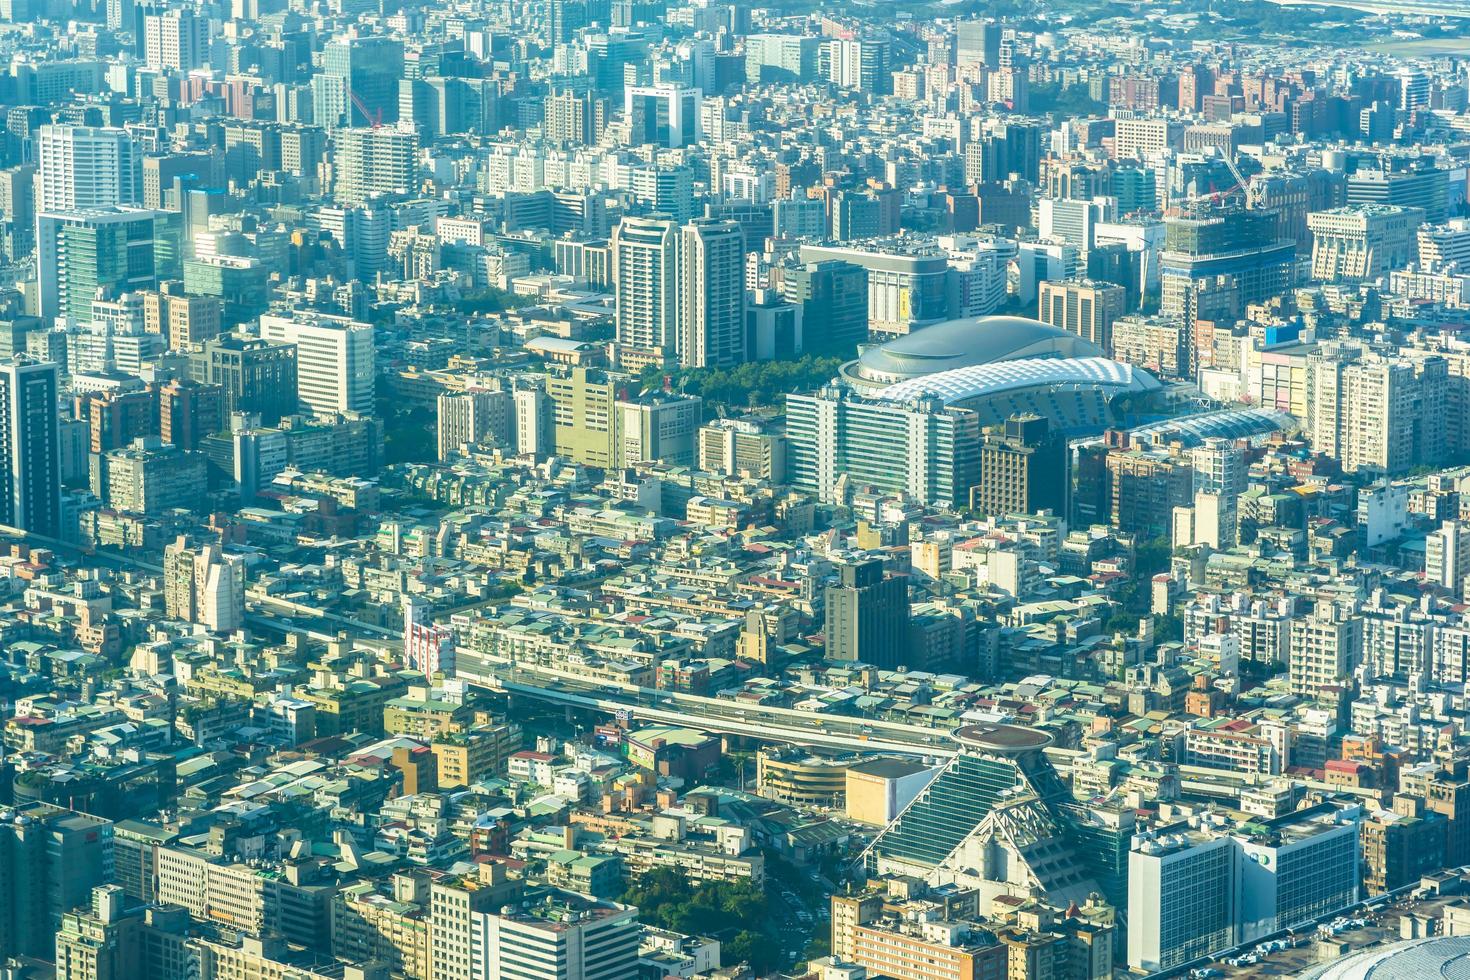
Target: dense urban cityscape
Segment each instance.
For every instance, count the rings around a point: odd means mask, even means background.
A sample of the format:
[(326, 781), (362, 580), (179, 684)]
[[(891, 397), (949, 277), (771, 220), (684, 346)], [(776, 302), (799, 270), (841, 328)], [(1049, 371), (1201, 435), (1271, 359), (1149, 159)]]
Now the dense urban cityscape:
[(1470, 7), (1459, 0), (942, 0), (452, 0), (0, 0), (0, 543), (0, 980), (1087, 980), (1272, 976), (1348, 980), (1470, 976)]

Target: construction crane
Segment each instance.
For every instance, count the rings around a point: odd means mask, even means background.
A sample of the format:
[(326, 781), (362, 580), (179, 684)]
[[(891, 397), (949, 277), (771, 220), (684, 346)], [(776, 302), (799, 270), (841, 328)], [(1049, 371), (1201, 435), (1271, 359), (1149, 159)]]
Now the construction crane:
[(366, 103), (351, 88), (347, 88), (347, 93), (352, 103), (362, 115), (372, 129), (382, 128), (382, 110), (380, 107), (375, 111), (370, 110)]

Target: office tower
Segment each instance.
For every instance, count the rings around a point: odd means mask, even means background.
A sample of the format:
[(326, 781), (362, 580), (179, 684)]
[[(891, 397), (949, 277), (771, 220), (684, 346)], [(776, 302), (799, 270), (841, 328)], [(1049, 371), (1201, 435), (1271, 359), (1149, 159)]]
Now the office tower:
[(1442, 273), (1456, 268), (1463, 273), (1470, 270), (1470, 220), (1454, 219), (1444, 224), (1421, 226), (1417, 232), (1417, 257), (1422, 270), (1429, 273)]
[(1254, 175), (1246, 185), (1246, 203), (1250, 209), (1276, 215), (1275, 238), (1295, 241), (1298, 254), (1308, 254), (1312, 244), (1312, 235), (1307, 223), (1309, 213), (1330, 210), (1344, 205), (1348, 197), (1345, 174), (1321, 169), (1307, 169), (1299, 172), (1277, 172)]
[(886, 577), (882, 560), (873, 560), (842, 565), (839, 571), (839, 581), (825, 590), (825, 649), (827, 659), (859, 662), (892, 670), (908, 659), (908, 628), (910, 616), (906, 580), (901, 577)]
[(1401, 158), (1385, 158), (1377, 168), (1365, 161), (1346, 177), (1346, 204), (1381, 204), (1418, 208), (1424, 211), (1426, 221), (1439, 224), (1448, 218), (1450, 170), (1439, 168), (1431, 161), (1407, 161)]
[(149, 68), (165, 71), (189, 72), (207, 63), (209, 59), (209, 19), (191, 9), (169, 9), (156, 14), (150, 14), (144, 17), (144, 59)]
[(618, 466), (618, 416), (616, 405), (619, 389), (624, 382), (605, 372), (578, 367), (562, 375), (547, 376), (545, 392), (552, 404), (554, 452), (581, 464), (603, 468)]
[(112, 825), (110, 821), (43, 803), (35, 803), (0, 812), (0, 958), (23, 957), (51, 959), (64, 913), (86, 904), (92, 887), (110, 882), (113, 871)]
[(801, 316), (803, 353), (853, 357), (858, 345), (866, 341), (868, 332), (868, 271), (859, 266), (842, 260), (826, 260), (803, 263), (780, 270), (782, 296), (788, 301), (799, 305)]
[(1424, 70), (1414, 69), (1406, 69), (1398, 76), (1399, 88), (1399, 109), (1408, 112), (1429, 108), (1431, 95), (1432, 83), (1430, 74)]
[(416, 132), (410, 128), (370, 127), (337, 130), (333, 159), (334, 197), (343, 206), (355, 206), (363, 204), (376, 194), (412, 194), (416, 189), (418, 140)]
[(45, 536), (61, 537), (59, 398), (59, 367), (54, 363), (38, 363), (19, 357), (0, 364), (0, 447), (0, 523)]
[(157, 388), (159, 431), (160, 439), (185, 450), (197, 450), (205, 437), (226, 430), (228, 416), (225, 410), (225, 390), (220, 384), (201, 384), (188, 379), (176, 378)]
[(787, 395), (788, 441), (788, 478), (794, 486), (833, 502), (849, 489), (866, 488), (909, 496), (928, 505), (964, 506), (978, 475), (979, 419), (975, 411), (944, 406), (934, 399), (905, 402), (863, 398), (834, 385), (815, 393)]
[(34, 206), (38, 213), (108, 208), (120, 205), (138, 205), (142, 200), (140, 153), (131, 136), (121, 129), (46, 124), (39, 129), (36, 140), (38, 171)]
[(839, 87), (874, 95), (888, 95), (891, 89), (890, 46), (888, 40), (872, 38), (831, 40), (824, 43), (821, 56), (826, 62), (828, 80)]
[(22, 259), (34, 249), (35, 217), (34, 206), (37, 168), (31, 164), (0, 170), (0, 254), (12, 262)]
[(978, 483), (970, 489), (970, 508), (987, 515), (1032, 514), (1045, 509), (1060, 516), (1068, 513), (1068, 453), (1065, 439), (1051, 428), (1046, 418), (1030, 414), (1010, 417), (999, 429), (988, 429), (980, 446)]
[(1232, 837), (1186, 827), (1167, 836), (1157, 835), (1142, 839), (1130, 853), (1128, 865), (1128, 926), (1127, 965), (1136, 970), (1150, 972), (1172, 969), (1234, 945), (1240, 904), (1237, 864), (1241, 857)]
[(1363, 628), (1363, 619), (1353, 609), (1338, 601), (1318, 600), (1308, 614), (1294, 618), (1289, 627), (1288, 679), (1291, 693), (1312, 696), (1324, 693), (1327, 689), (1351, 684), (1353, 671), (1361, 660)]
[(1057, 282), (1045, 281), (1039, 284), (1039, 319), (1053, 326), (1077, 335), (1107, 352), (1112, 351), (1112, 328), (1114, 321), (1124, 313), (1126, 289), (1120, 285), (1082, 280)]
[(699, 123), (701, 99), (699, 90), (676, 84), (660, 84), (649, 86), (629, 86), (624, 93), (624, 117), (629, 128), (628, 142), (635, 146), (651, 144), (663, 147), (678, 148), (698, 142), (700, 135)]
[(700, 428), (698, 435), (698, 455), (697, 466), (701, 471), (723, 475), (745, 475), (779, 484), (785, 480), (786, 439), (783, 433), (772, 431), (758, 419), (738, 419), (722, 418), (714, 420)]
[(955, 62), (958, 66), (977, 65), (989, 68), (1000, 68), (1000, 56), (1002, 29), (1000, 24), (992, 20), (978, 19), (962, 21), (956, 25)]
[(44, 320), (64, 316), (84, 325), (92, 321), (94, 301), (99, 298), (114, 299), (123, 294), (155, 287), (155, 211), (113, 209), (41, 213), (37, 221), (39, 311)]
[(515, 447), (517, 453), (538, 458), (552, 453), (555, 449), (554, 416), (554, 403), (545, 390), (539, 387), (517, 387), (513, 394), (516, 432)]
[(617, 417), (617, 466), (629, 466), (641, 462), (659, 462), (690, 467), (695, 461), (698, 429), (703, 416), (703, 401), (698, 397), (679, 394), (650, 394), (635, 400), (618, 400), (615, 406)]
[(673, 353), (679, 326), (679, 229), (673, 221), (663, 216), (625, 217), (612, 235), (616, 336), (619, 347), (631, 348), (648, 358)]
[(223, 302), (219, 297), (186, 294), (181, 282), (174, 280), (162, 283), (158, 290), (143, 293), (144, 321), (147, 332), (162, 335), (171, 351), (188, 351), (192, 346), (218, 336), (222, 329)]
[(574, 892), (548, 892), (533, 912), (508, 907), (471, 912), (471, 959), (476, 977), (534, 980), (617, 980), (637, 974), (640, 929), (636, 908), (587, 898)]
[(294, 414), (298, 408), (298, 349), (294, 343), (276, 343), (265, 340), (234, 335), (225, 335), (209, 339), (190, 354), (191, 378), (198, 383), (222, 386), (224, 393), (226, 418), (237, 412), (257, 416), (262, 425), (276, 425), (284, 415)]
[(141, 163), (142, 206), (155, 210), (178, 209), (178, 203), (169, 201), (176, 187), (176, 181), (182, 181), (185, 186), (213, 187), (222, 185), (225, 177), (223, 157), (217, 153), (191, 152), (144, 156)]
[(509, 446), (514, 442), (515, 412), (511, 393), (503, 390), (472, 389), (461, 392), (441, 394), (437, 400), (437, 446), (439, 460), (449, 460), (458, 454), (462, 447), (474, 449)]
[(1374, 281), (1408, 265), (1417, 255), (1417, 231), (1424, 219), (1422, 210), (1388, 205), (1360, 204), (1309, 214), (1306, 221), (1313, 236), (1312, 259), (1313, 278), (1335, 282)]
[(182, 535), (164, 549), (164, 588), (165, 608), (168, 616), (201, 625), (213, 633), (230, 633), (243, 626), (245, 599), (245, 558), (224, 554), (216, 543), (195, 544)]
[(1241, 208), (1200, 208), (1165, 217), (1165, 245), (1161, 257), (1162, 296), (1160, 311), (1166, 315), (1185, 315), (1191, 292), (1201, 282), (1227, 280), (1240, 290), (1232, 314), (1243, 314), (1245, 304), (1262, 302), (1279, 295), (1294, 283), (1296, 258), (1294, 242), (1277, 238), (1275, 215)]
[(680, 279), (683, 289), (683, 299), (679, 306), (679, 328), (676, 347), (681, 365), (688, 367), (731, 367), (747, 360), (745, 329), (744, 236), (738, 223), (711, 219), (695, 219), (681, 229)]
[(341, 413), (372, 414), (374, 410), (375, 370), (374, 330), (372, 326), (343, 317), (298, 310), (289, 316), (264, 315), (260, 319), (260, 335), (263, 340), (297, 345), (297, 390), (302, 411), (319, 415)]
[(332, 39), (323, 46), (321, 71), (311, 78), (315, 124), (332, 129), (347, 126), (366, 126), (397, 122), (399, 118), (398, 82), (404, 77), (403, 45), (400, 41), (386, 36), (343, 35)]
[(821, 39), (815, 36), (807, 36), (780, 34), (753, 34), (745, 39), (745, 67), (747, 80), (753, 83), (769, 83), (783, 81), (811, 81), (816, 75)]

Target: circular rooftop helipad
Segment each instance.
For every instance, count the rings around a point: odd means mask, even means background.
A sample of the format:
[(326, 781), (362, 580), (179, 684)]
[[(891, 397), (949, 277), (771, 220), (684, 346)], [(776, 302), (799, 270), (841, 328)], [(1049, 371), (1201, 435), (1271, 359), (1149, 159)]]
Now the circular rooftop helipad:
[(964, 746), (995, 754), (1012, 755), (1038, 751), (1051, 744), (1052, 740), (1049, 734), (1037, 729), (1014, 725), (995, 723), (964, 725), (953, 732), (953, 737)]

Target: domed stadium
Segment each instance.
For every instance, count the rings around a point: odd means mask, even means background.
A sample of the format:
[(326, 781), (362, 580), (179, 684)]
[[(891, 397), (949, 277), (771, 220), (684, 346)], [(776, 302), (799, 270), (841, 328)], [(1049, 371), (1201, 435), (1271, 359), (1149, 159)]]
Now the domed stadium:
[(859, 394), (870, 397), (895, 384), (956, 369), (1024, 359), (1083, 358), (1105, 357), (1104, 350), (1072, 333), (1029, 318), (1010, 316), (983, 316), (944, 321), (863, 350), (858, 358), (842, 366), (841, 378)]
[(1432, 978), (1464, 978), (1470, 975), (1470, 937), (1456, 936), (1435, 936), (1369, 949), (1307, 970), (1296, 975), (1301, 980), (1428, 980)]
[(974, 411), (983, 427), (997, 425), (1020, 413), (1046, 416), (1057, 429), (1072, 437), (1095, 433), (1118, 424), (1164, 386), (1147, 371), (1110, 359), (1094, 344), (1074, 334), (1025, 317), (991, 316), (946, 321), (867, 349), (841, 369), (841, 380), (857, 394), (876, 401), (909, 403), (922, 400)]

